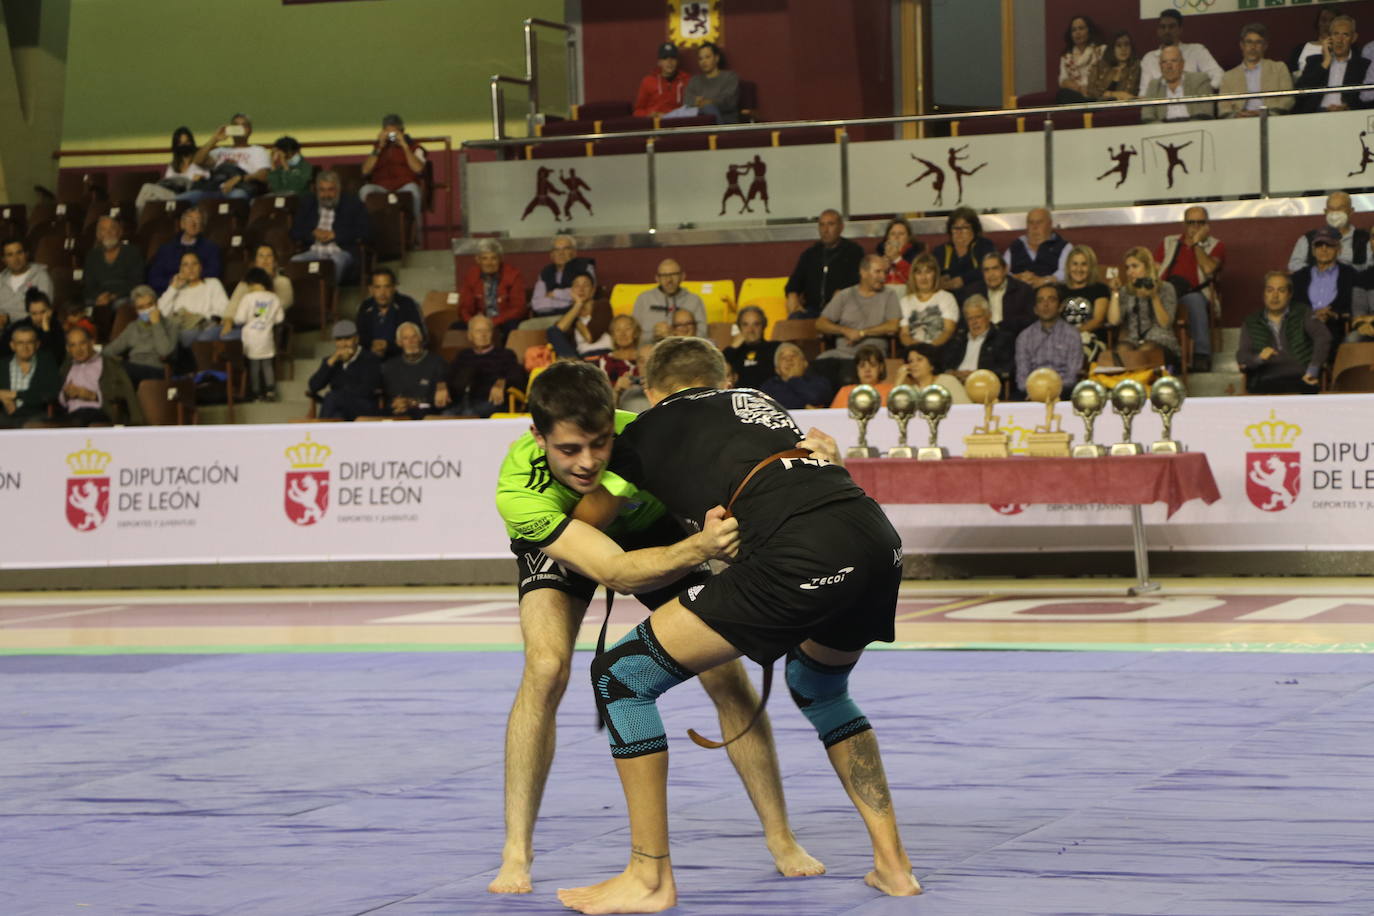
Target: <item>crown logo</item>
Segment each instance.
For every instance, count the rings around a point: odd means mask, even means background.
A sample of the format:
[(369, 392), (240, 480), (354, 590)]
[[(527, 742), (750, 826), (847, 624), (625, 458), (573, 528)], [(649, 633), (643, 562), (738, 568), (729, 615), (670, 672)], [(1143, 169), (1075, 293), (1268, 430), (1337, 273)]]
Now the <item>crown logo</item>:
[(1008, 435), (1009, 451), (1016, 454), (1029, 454), (1029, 440), (1032, 430), (1019, 425), (1012, 421), (1003, 421), (1000, 429)]
[(1255, 449), (1278, 450), (1276, 449), (1293, 450), (1296, 446), (1298, 437), (1302, 434), (1302, 427), (1280, 420), (1276, 416), (1276, 411), (1271, 409), (1269, 420), (1257, 422), (1245, 427), (1244, 431)]
[(84, 449), (68, 454), (65, 459), (69, 466), (73, 475), (84, 476), (95, 476), (104, 474), (106, 469), (113, 459), (111, 454), (94, 448), (88, 438)]
[(332, 455), (332, 450), (329, 446), (311, 441), (310, 435), (306, 434), (305, 440), (284, 450), (284, 453), (293, 469), (319, 469), (324, 467), (324, 463)]

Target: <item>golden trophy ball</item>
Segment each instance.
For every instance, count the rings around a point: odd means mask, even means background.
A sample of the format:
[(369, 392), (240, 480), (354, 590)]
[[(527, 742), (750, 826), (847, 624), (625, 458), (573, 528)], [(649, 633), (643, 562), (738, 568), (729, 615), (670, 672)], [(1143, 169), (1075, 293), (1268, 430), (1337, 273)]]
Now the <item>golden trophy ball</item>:
[(937, 439), (938, 425), (948, 415), (952, 402), (952, 395), (944, 386), (933, 384), (922, 389), (917, 396), (917, 406), (929, 426), (929, 438), (928, 445), (919, 449), (917, 455), (917, 460), (940, 460), (950, 457), (947, 448), (938, 445)]
[(887, 401), (888, 415), (893, 418), (897, 426), (899, 439), (898, 445), (888, 450), (887, 458), (913, 458), (913, 450), (908, 444), (908, 425), (918, 408), (918, 394), (911, 386), (900, 385), (893, 388), (889, 393)]
[(965, 382), (965, 388), (972, 401), (984, 405), (984, 426), (976, 427), (973, 433), (965, 437), (966, 458), (1004, 458), (1010, 456), (1009, 434), (1000, 429), (998, 419), (993, 412), (993, 406), (999, 398), (1003, 384), (997, 374), (989, 370), (977, 370), (970, 374)]
[(1156, 413), (1161, 416), (1163, 427), (1162, 438), (1151, 444), (1150, 452), (1156, 454), (1175, 454), (1185, 451), (1184, 445), (1172, 438), (1171, 431), (1173, 418), (1180, 411), (1186, 396), (1186, 389), (1181, 381), (1171, 376), (1163, 376), (1154, 382), (1150, 389), (1150, 401)]
[(1028, 437), (1028, 452), (1033, 457), (1068, 457), (1071, 453), (1072, 436), (1061, 428), (1060, 421), (1054, 409), (1063, 389), (1062, 376), (1055, 370), (1047, 366), (1032, 371), (1027, 379), (1026, 387), (1029, 400), (1046, 404), (1046, 420), (1044, 426), (1036, 428)]
[(1123, 440), (1110, 446), (1110, 454), (1114, 456), (1140, 455), (1145, 451), (1140, 443), (1131, 441), (1133, 420), (1144, 408), (1148, 400), (1145, 388), (1141, 383), (1132, 379), (1126, 379), (1116, 384), (1111, 391), (1110, 398), (1113, 409), (1123, 420)]
[(1073, 447), (1072, 454), (1074, 458), (1093, 458), (1105, 456), (1107, 450), (1104, 446), (1092, 443), (1095, 420), (1106, 408), (1109, 396), (1106, 388), (1099, 382), (1090, 379), (1086, 379), (1076, 384), (1071, 393), (1070, 400), (1076, 415), (1083, 419), (1085, 430), (1085, 439), (1084, 444)]
[(857, 445), (849, 448), (846, 454), (847, 458), (879, 458), (879, 451), (867, 444), (867, 425), (876, 414), (881, 404), (881, 397), (877, 389), (869, 385), (858, 385), (852, 390), (848, 400), (848, 409), (849, 417), (857, 421), (859, 433), (859, 440)]

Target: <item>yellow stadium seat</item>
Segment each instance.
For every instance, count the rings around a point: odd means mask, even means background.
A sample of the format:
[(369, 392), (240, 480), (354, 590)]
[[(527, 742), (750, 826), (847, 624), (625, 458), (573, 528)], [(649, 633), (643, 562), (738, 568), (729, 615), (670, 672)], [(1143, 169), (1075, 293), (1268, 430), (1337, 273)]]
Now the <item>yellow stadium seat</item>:
[(763, 309), (767, 318), (769, 327), (768, 339), (773, 339), (772, 330), (778, 322), (787, 319), (788, 313), (785, 288), (788, 278), (783, 276), (774, 278), (748, 278), (743, 283), (739, 299), (739, 307), (753, 305)]
[(612, 288), (610, 300), (613, 315), (632, 315), (635, 301), (640, 294), (656, 287), (656, 283), (640, 284), (618, 283)]
[(682, 286), (702, 298), (708, 323), (727, 322), (733, 323), (736, 310), (735, 285), (733, 280), (697, 281), (688, 280), (683, 282)]

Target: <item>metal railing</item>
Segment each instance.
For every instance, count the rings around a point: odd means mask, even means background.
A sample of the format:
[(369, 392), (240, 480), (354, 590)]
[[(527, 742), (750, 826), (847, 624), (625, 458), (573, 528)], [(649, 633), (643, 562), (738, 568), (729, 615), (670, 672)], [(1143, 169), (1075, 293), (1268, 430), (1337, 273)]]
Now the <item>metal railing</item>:
[(527, 134), (533, 137), (539, 113), (540, 95), (539, 65), (534, 32), (535, 27), (539, 27), (560, 30), (566, 33), (568, 78), (568, 89), (570, 101), (577, 97), (578, 71), (576, 34), (574, 29), (566, 24), (535, 18), (526, 18), (523, 22), (525, 65), (525, 74), (523, 78), (497, 74), (490, 77), (490, 92), (492, 115), (493, 137), (499, 140), (505, 137), (505, 98), (502, 86), (507, 84), (527, 87), (528, 93)]

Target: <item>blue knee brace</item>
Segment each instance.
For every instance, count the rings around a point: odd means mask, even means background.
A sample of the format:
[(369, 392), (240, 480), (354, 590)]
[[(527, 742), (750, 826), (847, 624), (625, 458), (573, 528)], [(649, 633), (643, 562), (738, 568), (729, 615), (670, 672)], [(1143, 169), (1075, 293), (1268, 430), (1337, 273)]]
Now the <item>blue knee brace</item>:
[(870, 724), (848, 694), (848, 676), (854, 665), (834, 666), (822, 664), (795, 648), (788, 651), (786, 669), (786, 681), (793, 700), (816, 729), (826, 749), (853, 735), (871, 728)]
[(591, 666), (591, 678), (598, 706), (608, 731), (613, 758), (630, 758), (668, 750), (665, 730), (655, 702), (659, 695), (695, 675), (682, 667), (664, 650), (655, 637), (649, 622), (645, 620), (636, 629), (594, 660)]

